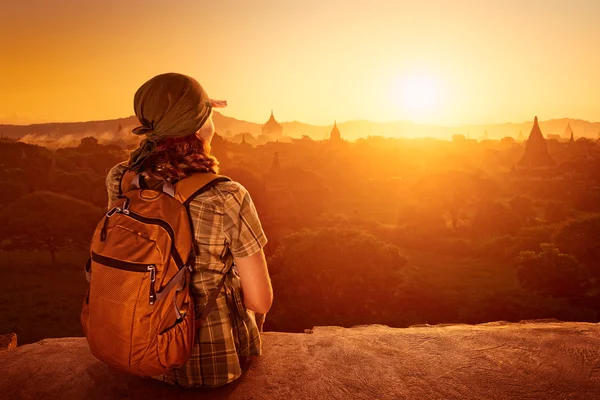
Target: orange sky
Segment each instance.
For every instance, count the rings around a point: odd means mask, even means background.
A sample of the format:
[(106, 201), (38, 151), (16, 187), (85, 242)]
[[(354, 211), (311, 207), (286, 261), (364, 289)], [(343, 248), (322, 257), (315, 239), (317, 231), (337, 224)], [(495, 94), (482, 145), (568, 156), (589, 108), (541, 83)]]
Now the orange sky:
[(600, 121), (600, 31), (599, 27), (600, 0), (454, 0), (440, 1), (269, 0), (245, 1), (71, 0), (0, 0), (0, 122), (70, 121), (108, 119), (131, 115), (133, 94), (140, 85), (155, 74), (171, 71), (186, 73), (198, 79), (213, 98), (228, 100), (230, 105), (223, 114), (255, 122), (265, 122), (272, 108), (278, 120), (321, 124), (356, 119), (379, 121), (405, 120), (446, 125), (531, 120), (533, 114), (545, 119), (568, 117)]

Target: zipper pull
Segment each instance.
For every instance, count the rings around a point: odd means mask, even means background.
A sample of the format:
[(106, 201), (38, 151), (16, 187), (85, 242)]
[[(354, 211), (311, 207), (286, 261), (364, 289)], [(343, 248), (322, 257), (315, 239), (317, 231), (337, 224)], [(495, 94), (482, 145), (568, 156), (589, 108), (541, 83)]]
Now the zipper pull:
[(150, 289), (149, 304), (152, 305), (155, 303), (156, 299), (156, 295), (154, 287), (155, 277), (155, 266), (155, 264), (148, 265), (147, 270), (150, 271), (150, 278), (151, 280), (150, 285)]
[(122, 211), (121, 208), (117, 207), (113, 207), (110, 211), (107, 212), (106, 216), (110, 218), (114, 214)]
[(122, 211), (124, 214), (129, 215), (129, 206), (130, 200), (127, 196), (126, 199), (125, 199)]

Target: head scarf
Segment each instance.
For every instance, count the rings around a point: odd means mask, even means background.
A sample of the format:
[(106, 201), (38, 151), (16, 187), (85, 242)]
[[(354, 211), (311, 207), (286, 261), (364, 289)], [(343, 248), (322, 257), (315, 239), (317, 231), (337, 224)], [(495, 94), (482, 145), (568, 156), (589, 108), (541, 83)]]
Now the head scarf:
[(134, 105), (135, 113), (141, 125), (133, 130), (133, 134), (146, 136), (138, 148), (131, 153), (128, 168), (139, 172), (139, 168), (143, 162), (154, 150), (156, 146), (156, 141), (166, 138), (188, 136), (196, 133), (203, 125), (210, 116), (213, 107), (223, 107), (227, 105), (226, 101), (211, 100), (201, 85), (194, 79), (185, 75), (174, 73), (166, 73), (154, 77), (142, 85), (134, 95)]

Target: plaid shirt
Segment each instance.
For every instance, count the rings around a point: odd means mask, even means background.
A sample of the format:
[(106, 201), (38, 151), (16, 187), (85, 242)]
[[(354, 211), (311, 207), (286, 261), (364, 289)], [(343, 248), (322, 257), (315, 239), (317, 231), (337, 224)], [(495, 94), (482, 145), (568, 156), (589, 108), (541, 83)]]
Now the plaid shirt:
[[(247, 191), (241, 184), (232, 181), (219, 183), (195, 198), (190, 204), (189, 208), (193, 224), (195, 240), (201, 250), (197, 257), (194, 272), (192, 276), (192, 293), (197, 309), (197, 316), (210, 295), (216, 288), (225, 270), (233, 264), (233, 257), (246, 257), (258, 252), (267, 242), (251, 197)], [(225, 283), (225, 290), (219, 296), (215, 305), (200, 331), (200, 338), (194, 346), (189, 361), (181, 367), (173, 369), (165, 375), (153, 377), (172, 384), (187, 387), (195, 386), (214, 387), (232, 382), (241, 375), (240, 357), (261, 355), (261, 340), (254, 313), (244, 307), (240, 279), (234, 267), (227, 276)], [(110, 208), (118, 195), (120, 178), (125, 171), (127, 163), (123, 162), (112, 168), (106, 179)]]

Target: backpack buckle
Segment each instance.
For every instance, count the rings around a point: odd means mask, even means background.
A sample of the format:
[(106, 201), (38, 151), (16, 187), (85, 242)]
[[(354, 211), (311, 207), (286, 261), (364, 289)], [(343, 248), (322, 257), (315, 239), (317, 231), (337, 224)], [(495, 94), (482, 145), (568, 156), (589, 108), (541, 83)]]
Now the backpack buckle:
[(110, 218), (114, 214), (122, 211), (120, 207), (116, 207), (116, 206), (107, 212), (106, 216)]

